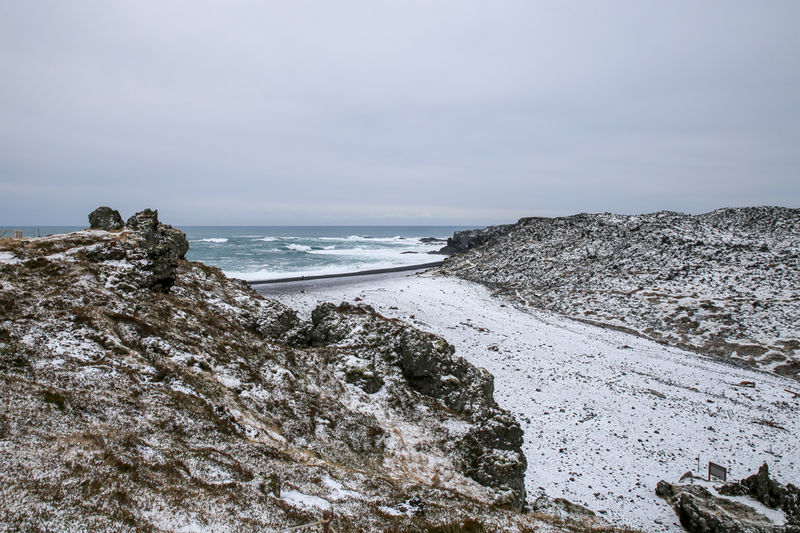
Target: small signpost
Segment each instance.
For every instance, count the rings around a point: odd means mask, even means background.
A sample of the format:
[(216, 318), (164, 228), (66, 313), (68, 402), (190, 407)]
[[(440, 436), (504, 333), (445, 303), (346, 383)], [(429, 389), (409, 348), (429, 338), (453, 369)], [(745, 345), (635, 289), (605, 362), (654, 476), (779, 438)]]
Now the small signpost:
[(716, 464), (712, 462), (708, 462), (708, 481), (711, 481), (712, 477), (725, 481), (727, 476), (727, 472), (726, 468)]

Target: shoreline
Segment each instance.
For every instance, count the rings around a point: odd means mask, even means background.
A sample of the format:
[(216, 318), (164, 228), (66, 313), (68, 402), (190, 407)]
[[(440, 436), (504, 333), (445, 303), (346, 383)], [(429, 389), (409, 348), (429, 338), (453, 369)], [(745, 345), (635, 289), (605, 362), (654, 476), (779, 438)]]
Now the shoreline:
[(394, 267), (340, 273), (300, 276), (262, 280), (245, 281), (251, 286), (258, 285), (286, 283), (350, 277), (367, 276), (390, 273), (429, 269), (443, 264), (444, 260), (432, 262)]

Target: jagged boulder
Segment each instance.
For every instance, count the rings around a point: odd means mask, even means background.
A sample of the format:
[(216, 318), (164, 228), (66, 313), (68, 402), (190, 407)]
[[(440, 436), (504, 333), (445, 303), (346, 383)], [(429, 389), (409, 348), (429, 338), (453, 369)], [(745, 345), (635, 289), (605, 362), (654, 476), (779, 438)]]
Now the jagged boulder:
[(157, 210), (145, 209), (129, 218), (126, 225), (139, 245), (138, 254), (140, 259), (144, 259), (144, 264), (135, 274), (137, 284), (142, 287), (165, 292), (173, 285), (179, 260), (183, 260), (189, 249), (189, 244), (184, 233), (177, 229), (159, 222)]
[(119, 212), (107, 206), (101, 206), (88, 215), (91, 229), (97, 229), (109, 231), (114, 231), (122, 229), (124, 225), (122, 218)]
[(484, 485), (499, 489), (494, 504), (519, 509), (525, 505), (524, 474), (527, 468), (527, 461), (521, 450), (523, 442), (523, 433), (517, 420), (508, 412), (497, 408), (485, 410), (475, 422), (477, 427), (465, 435), (455, 446), (462, 456), (462, 466), (466, 475)]
[(443, 339), (434, 335), (416, 330), (409, 329), (402, 332), (397, 338), (395, 352), (400, 358), (395, 362), (402, 370), (404, 375), (413, 388), (424, 394), (439, 397), (449, 408), (461, 413), (477, 413), (486, 408), (493, 407), (494, 377), (484, 370), (470, 365), (460, 357), (454, 357), (455, 349)]
[[(320, 304), (311, 312), (311, 322), (286, 332), (286, 337), (291, 343), (331, 350), (330, 358), (342, 374), (345, 382), (354, 384), (370, 395), (384, 389), (394, 405), (406, 405), (429, 398), (470, 423), (470, 431), (451, 439), (450, 452), (465, 475), (494, 491), (493, 504), (520, 510), (525, 504), (524, 474), (528, 464), (522, 452), (523, 433), (517, 419), (497, 405), (493, 397), (493, 376), (483, 369), (475, 367), (454, 354), (455, 349), (443, 339), (435, 335), (417, 330), (397, 320), (390, 320), (378, 315), (372, 307), (344, 302), (337, 306), (331, 303)], [(376, 339), (392, 339), (387, 343), (376, 345)], [(416, 399), (407, 394), (409, 388), (417, 393)]]

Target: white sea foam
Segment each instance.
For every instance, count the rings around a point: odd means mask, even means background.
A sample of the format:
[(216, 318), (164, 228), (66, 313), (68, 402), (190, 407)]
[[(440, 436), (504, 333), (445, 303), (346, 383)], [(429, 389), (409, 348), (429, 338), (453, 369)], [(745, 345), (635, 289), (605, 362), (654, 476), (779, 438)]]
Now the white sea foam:
[(399, 236), (389, 237), (371, 237), (365, 236), (351, 235), (347, 237), (320, 237), (319, 240), (326, 241), (349, 242), (367, 242), (384, 243), (407, 242), (418, 242), (420, 237), (403, 237)]
[(198, 239), (190, 242), (200, 242), (219, 243), (224, 243), (228, 242), (229, 238), (201, 238), (203, 239)]
[(311, 246), (296, 244), (289, 244), (284, 247), (289, 250), (305, 252), (309, 252), (312, 250)]
[(290, 270), (280, 271), (263, 269), (256, 271), (223, 271), (226, 276), (247, 281), (255, 281), (308, 276), (339, 274), (415, 265), (437, 261), (436, 257), (421, 255), (404, 255), (402, 260), (390, 261), (372, 261), (355, 264), (338, 265), (302, 270)]
[(275, 237), (271, 237), (267, 236), (269, 237), (263, 237), (252, 239), (255, 241), (259, 241), (272, 242), (278, 239)]
[(308, 253), (314, 255), (344, 257), (356, 259), (373, 260), (379, 259), (384, 260), (394, 260), (406, 263), (406, 258), (410, 257), (426, 255), (428, 250), (414, 247), (402, 248), (373, 248), (356, 247), (352, 248), (336, 248), (316, 250), (309, 250)]

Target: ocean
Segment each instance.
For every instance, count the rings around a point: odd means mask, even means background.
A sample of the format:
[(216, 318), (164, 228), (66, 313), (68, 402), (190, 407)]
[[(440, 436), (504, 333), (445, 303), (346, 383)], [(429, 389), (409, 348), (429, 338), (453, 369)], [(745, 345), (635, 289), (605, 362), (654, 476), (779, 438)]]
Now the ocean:
[[(195, 226), (179, 226), (187, 235), (190, 246), (187, 259), (218, 267), (231, 277), (252, 281), (307, 275), (328, 274), (385, 268), (426, 263), (442, 259), (442, 255), (429, 255), (428, 252), (440, 249), (445, 243), (440, 241), (426, 242), (422, 239), (431, 238), (445, 240), (456, 231), (471, 228), (460, 226)], [(55, 227), (20, 227), (26, 237), (74, 231), (84, 228), (59, 226)]]

